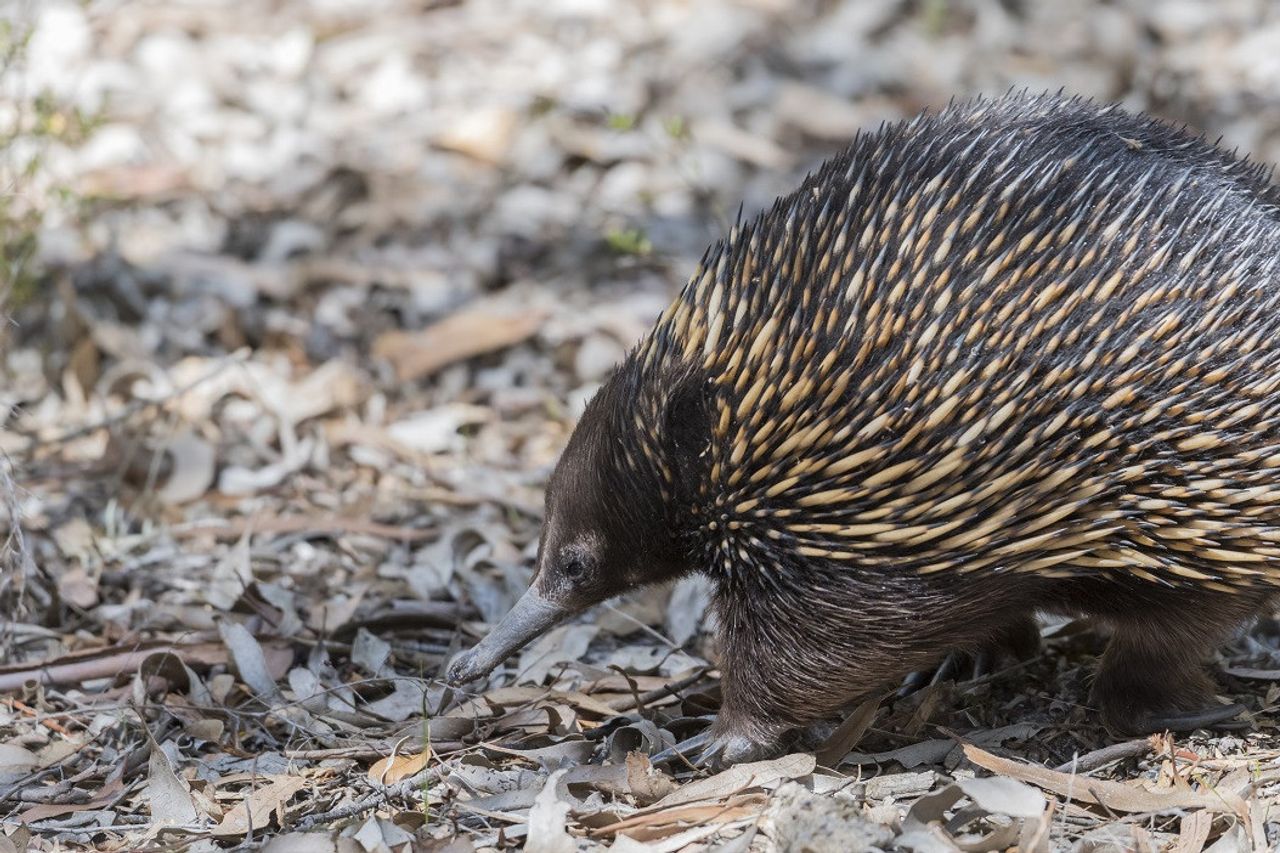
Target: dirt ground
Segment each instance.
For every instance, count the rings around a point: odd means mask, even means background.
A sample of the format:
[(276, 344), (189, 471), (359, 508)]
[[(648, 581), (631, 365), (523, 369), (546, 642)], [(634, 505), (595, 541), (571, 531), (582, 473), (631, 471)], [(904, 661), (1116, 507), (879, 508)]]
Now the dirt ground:
[(0, 336), (0, 516), (8, 530), (0, 597), (0, 850), (177, 849), (532, 851), (1001, 850), (1250, 850), (1280, 846), (1280, 739), (1273, 714), (1280, 691), (1280, 627), (1269, 619), (1232, 641), (1214, 662), (1225, 696), (1248, 708), (1238, 730), (1114, 744), (1086, 703), (1092, 662), (1103, 641), (1080, 624), (1047, 624), (1042, 655), (973, 682), (946, 681), (904, 698), (865, 706), (809, 736), (810, 751), (714, 774), (656, 754), (705, 728), (719, 702), (715, 647), (703, 615), (708, 589), (696, 578), (617, 601), (556, 630), (466, 692), (437, 679), (450, 655), (480, 638), (526, 585), (538, 534), (544, 481), (583, 405), (739, 211), (755, 213), (858, 132), (973, 93), (1066, 89), (1188, 123), (1265, 162), (1280, 162), (1280, 6), (1265, 0), (864, 0), (510, 0), (86, 0), (0, 0), (1, 292), (10, 322)]

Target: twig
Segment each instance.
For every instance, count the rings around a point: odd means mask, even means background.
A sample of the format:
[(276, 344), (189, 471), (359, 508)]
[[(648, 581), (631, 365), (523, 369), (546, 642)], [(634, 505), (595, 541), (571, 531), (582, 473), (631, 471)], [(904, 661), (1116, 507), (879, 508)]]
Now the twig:
[(29, 706), (16, 698), (10, 697), (7, 701), (13, 709), (26, 716), (34, 718), (37, 723), (53, 731), (68, 737), (72, 737), (73, 733), (63, 725), (51, 719), (44, 718), (41, 712)]
[(377, 791), (360, 799), (318, 814), (309, 815), (300, 819), (293, 829), (300, 831), (305, 831), (320, 824), (349, 818), (375, 808), (387, 801), (415, 795), (420, 786), (438, 781), (439, 775), (439, 768), (429, 768), (407, 779)]
[(711, 667), (703, 667), (689, 676), (672, 683), (638, 695), (621, 699), (612, 706), (616, 712), (620, 713), (643, 707), (657, 700), (671, 696), (678, 698), (681, 692), (704, 678), (710, 671)]
[(1149, 739), (1144, 738), (1110, 745), (1079, 756), (1055, 768), (1056, 772), (1082, 774), (1092, 772), (1114, 761), (1134, 757), (1143, 757), (1154, 750)]

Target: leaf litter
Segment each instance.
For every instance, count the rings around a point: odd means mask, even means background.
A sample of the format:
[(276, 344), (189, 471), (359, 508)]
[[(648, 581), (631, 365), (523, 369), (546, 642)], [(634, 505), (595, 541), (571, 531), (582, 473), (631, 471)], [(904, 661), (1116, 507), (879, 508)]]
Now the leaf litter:
[[(546, 2), (497, 11), (488, 3), (385, 2), (376, 15), (287, 0), (230, 15), (196, 4), (35, 3), (26, 22), (43, 57), (21, 70), (65, 124), (77, 109), (102, 118), (87, 141), (51, 137), (29, 188), (79, 205), (49, 205), (38, 297), (4, 304), (12, 320), (0, 342), (0, 513), (5, 520), (0, 718), (0, 849), (359, 851), (602, 850), (606, 851), (1267, 849), (1280, 842), (1280, 741), (1269, 713), (1280, 703), (1280, 627), (1268, 619), (1221, 652), (1223, 691), (1250, 710), (1240, 731), (1112, 744), (1086, 700), (1097, 637), (1075, 625), (1048, 625), (1043, 655), (979, 680), (864, 702), (801, 736), (788, 755), (710, 773), (690, 765), (673, 748), (709, 726), (720, 700), (708, 583), (698, 577), (626, 597), (546, 635), (480, 682), (458, 691), (438, 680), (450, 656), (482, 636), (529, 583), (546, 476), (586, 399), (658, 313), (737, 203), (761, 207), (849, 133), (971, 89), (970, 79), (1021, 79), (1029, 44), (1055, 71), (1052, 86), (1158, 104), (1171, 76), (1183, 81), (1186, 114), (1275, 162), (1280, 156), (1252, 103), (1277, 89), (1228, 70), (1271, 67), (1268, 50), (1237, 15), (1203, 38), (1191, 4), (1088, 3), (1100, 37), (1069, 40), (1052, 4), (864, 4), (714, 3), (715, 28), (685, 4)], [(578, 30), (603, 51), (574, 54), (564, 40)], [(589, 56), (590, 71), (561, 57)]]

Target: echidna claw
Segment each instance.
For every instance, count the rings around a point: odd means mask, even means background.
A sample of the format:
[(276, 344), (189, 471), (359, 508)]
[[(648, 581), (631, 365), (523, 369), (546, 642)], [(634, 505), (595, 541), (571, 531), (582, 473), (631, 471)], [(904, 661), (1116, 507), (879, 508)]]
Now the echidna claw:
[(982, 652), (972, 655), (960, 652), (950, 652), (934, 669), (914, 671), (906, 676), (895, 694), (896, 698), (904, 698), (928, 686), (936, 685), (949, 680), (964, 682), (981, 678), (991, 673), (992, 655)]
[(711, 728), (708, 727), (696, 735), (652, 755), (650, 759), (653, 765), (678, 758), (683, 758), (687, 763), (699, 767), (703, 748), (712, 740)]
[(719, 770), (734, 764), (758, 759), (773, 751), (773, 744), (760, 741), (739, 733), (725, 732), (717, 735), (713, 732), (714, 727), (710, 727), (698, 734), (651, 756), (651, 761), (654, 765), (679, 758), (690, 766), (713, 771)]
[[(1172, 712), (1144, 717), (1135, 727), (1145, 732), (1185, 732), (1208, 728), (1225, 728), (1224, 724), (1233, 720), (1246, 710), (1243, 705), (1237, 703), (1201, 709), (1196, 711)], [(1243, 722), (1238, 726), (1229, 727), (1243, 727)]]

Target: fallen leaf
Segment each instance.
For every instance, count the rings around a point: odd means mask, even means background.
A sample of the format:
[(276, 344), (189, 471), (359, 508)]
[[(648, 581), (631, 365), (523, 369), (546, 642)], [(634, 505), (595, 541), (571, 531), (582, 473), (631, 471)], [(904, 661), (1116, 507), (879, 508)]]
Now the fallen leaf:
[(413, 776), (426, 768), (431, 758), (430, 749), (416, 754), (388, 756), (374, 763), (368, 771), (368, 778), (376, 784), (389, 785)]
[(320, 832), (292, 832), (274, 836), (262, 849), (262, 853), (337, 853), (338, 849), (337, 843), (328, 833)]
[(640, 806), (648, 805), (672, 794), (678, 787), (672, 778), (654, 767), (649, 757), (643, 753), (633, 751), (626, 756), (625, 763), (627, 788)]
[(307, 785), (302, 777), (287, 775), (268, 777), (269, 783), (253, 791), (242, 801), (229, 810), (212, 832), (215, 837), (241, 837), (251, 829), (260, 830), (268, 826), (273, 812), (277, 815), (279, 822), (283, 824), (285, 806), (291, 797)]
[(421, 330), (413, 332), (395, 331), (386, 332), (376, 339), (372, 348), (372, 354), (391, 363), (401, 381), (412, 381), (426, 377), (451, 364), (480, 355), (505, 349), (530, 338), (540, 329), (547, 315), (539, 310), (517, 313), (486, 306), (476, 306), (452, 315)]
[(817, 752), (816, 757), (818, 763), (824, 766), (835, 768), (841, 761), (863, 737), (873, 721), (880, 704), (881, 698), (877, 697), (864, 702), (846, 719), (842, 723)]
[(456, 119), (433, 139), (433, 145), (457, 152), (487, 163), (500, 163), (504, 158), (511, 144), (518, 120), (517, 113), (506, 107), (489, 105), (481, 107)]
[(1173, 853), (1201, 853), (1207, 841), (1212, 827), (1213, 817), (1209, 812), (1201, 810), (1189, 813), (1182, 817), (1179, 824), (1179, 833), (1176, 845), (1173, 849)]
[(578, 847), (566, 828), (571, 805), (559, 797), (558, 790), (560, 781), (567, 771), (562, 769), (550, 774), (528, 815), (528, 838), (525, 850), (529, 853), (573, 853)]
[(253, 581), (251, 562), (250, 540), (251, 534), (245, 531), (236, 544), (229, 549), (216, 564), (203, 587), (203, 598), (212, 606), (223, 611), (230, 611)]
[(585, 654), (599, 630), (594, 624), (567, 624), (549, 631), (521, 653), (518, 665), (518, 682), (540, 684), (564, 663), (576, 662)]
[(367, 819), (351, 837), (364, 850), (373, 853), (377, 851), (407, 849), (413, 840), (413, 836), (390, 820), (373, 816)]
[(231, 620), (219, 621), (219, 630), (241, 680), (261, 699), (271, 705), (278, 704), (281, 697), (277, 686), (269, 668), (261, 646), (243, 625)]
[(156, 492), (161, 501), (169, 505), (178, 505), (198, 499), (206, 493), (214, 481), (216, 473), (216, 453), (213, 446), (189, 430), (184, 430), (174, 437), (165, 449), (174, 464), (166, 482)]
[(97, 578), (93, 577), (82, 567), (74, 567), (62, 574), (58, 579), (57, 585), (59, 596), (65, 601), (75, 606), (86, 610), (95, 606), (99, 602), (98, 583)]
[(446, 403), (428, 410), (412, 414), (387, 426), (386, 433), (391, 440), (403, 447), (418, 453), (429, 454), (449, 452), (459, 452), (465, 449), (466, 441), (461, 432), (462, 428), (484, 423), (493, 416), (488, 408), (460, 403)]
[(768, 786), (783, 780), (793, 779), (810, 774), (816, 766), (816, 760), (813, 755), (805, 753), (795, 753), (775, 759), (736, 765), (711, 777), (690, 782), (658, 802), (651, 809), (658, 810), (706, 799), (713, 799), (739, 793), (748, 789)]
[(150, 754), (147, 792), (150, 803), (150, 813), (153, 824), (165, 826), (186, 826), (194, 824), (200, 817), (187, 783), (177, 776), (160, 746), (153, 741)]
[(956, 785), (979, 807), (990, 813), (1006, 815), (1017, 818), (1039, 817), (1047, 805), (1047, 800), (1040, 791), (1029, 785), (1007, 777), (957, 779)]
[(19, 745), (8, 743), (0, 744), (0, 774), (7, 776), (24, 774), (30, 770), (39, 766), (39, 759), (36, 754)]
[(759, 814), (768, 800), (763, 794), (731, 795), (717, 802), (682, 804), (668, 807), (647, 809), (614, 823), (593, 831), (594, 836), (613, 835), (625, 832), (634, 839), (661, 837), (665, 832), (642, 833), (637, 830), (673, 827), (668, 832), (693, 824), (724, 823), (737, 820), (745, 816)]
[(971, 744), (962, 744), (966, 757), (974, 764), (996, 773), (1026, 782), (1077, 802), (1100, 805), (1109, 810), (1136, 813), (1160, 812), (1188, 808), (1203, 808), (1211, 811), (1232, 813), (1236, 810), (1220, 794), (1210, 794), (1176, 788), (1154, 791), (1117, 782), (1063, 773), (1043, 767), (996, 756)]
[(124, 794), (125, 788), (124, 779), (116, 778), (106, 784), (87, 802), (72, 804), (38, 804), (21, 813), (20, 817), (21, 823), (31, 823), (83, 811), (99, 810), (109, 806)]

